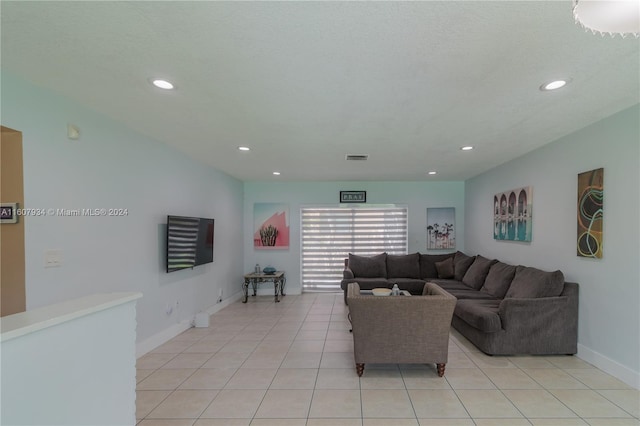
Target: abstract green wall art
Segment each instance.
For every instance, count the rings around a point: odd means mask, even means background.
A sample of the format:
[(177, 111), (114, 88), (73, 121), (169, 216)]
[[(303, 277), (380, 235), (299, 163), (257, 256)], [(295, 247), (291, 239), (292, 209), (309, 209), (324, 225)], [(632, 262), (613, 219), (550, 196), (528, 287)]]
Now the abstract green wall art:
[(604, 169), (600, 168), (578, 174), (577, 227), (577, 257), (597, 258), (600, 259), (603, 255), (603, 210), (604, 190), (603, 185)]

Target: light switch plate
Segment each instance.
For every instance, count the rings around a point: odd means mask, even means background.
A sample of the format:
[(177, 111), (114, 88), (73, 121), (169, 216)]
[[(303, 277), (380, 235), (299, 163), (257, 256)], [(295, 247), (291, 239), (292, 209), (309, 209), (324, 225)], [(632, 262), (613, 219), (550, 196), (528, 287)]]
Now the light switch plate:
[(44, 259), (44, 268), (60, 267), (62, 264), (62, 251), (59, 249), (51, 249), (45, 250)]

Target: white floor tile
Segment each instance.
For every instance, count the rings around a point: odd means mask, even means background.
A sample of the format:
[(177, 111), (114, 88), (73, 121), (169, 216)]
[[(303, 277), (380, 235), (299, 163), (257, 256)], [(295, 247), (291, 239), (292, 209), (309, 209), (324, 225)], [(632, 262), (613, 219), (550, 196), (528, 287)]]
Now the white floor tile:
[(270, 389), (267, 392), (259, 408), (255, 415), (256, 418), (292, 418), (297, 419), (302, 418), (306, 419), (308, 415), (313, 392), (312, 390), (288, 390)]
[(524, 417), (516, 408), (499, 390), (456, 390), (456, 393), (467, 411), (472, 418), (487, 418), (491, 419), (508, 418), (519, 418)]
[(151, 412), (148, 416), (150, 418), (162, 419), (193, 418), (198, 418), (218, 393), (218, 391), (212, 390), (177, 390), (172, 393)]
[(267, 390), (220, 390), (216, 397), (206, 409), (201, 416), (204, 418), (253, 418), (255, 413), (261, 402)]
[(364, 389), (361, 391), (363, 418), (415, 418), (415, 414), (408, 394), (405, 389), (397, 390), (393, 389), (385, 390)]
[(367, 364), (362, 379), (356, 375), (352, 335), (342, 294), (305, 293), (286, 297), (277, 305), (271, 296), (252, 297), (247, 304), (235, 303), (212, 315), (210, 328), (189, 329), (137, 360), (137, 386), (136, 417), (138, 426), (505, 426), (640, 426), (640, 392), (575, 356), (486, 356), (453, 328), (450, 335), (449, 358), (444, 377), (438, 377), (433, 364)]
[(508, 390), (503, 390), (504, 395), (508, 398), (525, 417), (538, 418), (566, 418), (577, 417), (576, 413), (573, 412), (546, 390)]
[(443, 390), (413, 389), (408, 391), (413, 407), (418, 418), (469, 418), (469, 415), (456, 394), (453, 390)]
[(360, 390), (352, 390), (316, 389), (313, 394), (313, 397), (309, 414), (309, 418), (361, 418), (362, 414), (361, 405)]
[(583, 418), (592, 417), (617, 417), (621, 418), (630, 417), (630, 415), (598, 393), (592, 390), (550, 390), (551, 393), (579, 416)]

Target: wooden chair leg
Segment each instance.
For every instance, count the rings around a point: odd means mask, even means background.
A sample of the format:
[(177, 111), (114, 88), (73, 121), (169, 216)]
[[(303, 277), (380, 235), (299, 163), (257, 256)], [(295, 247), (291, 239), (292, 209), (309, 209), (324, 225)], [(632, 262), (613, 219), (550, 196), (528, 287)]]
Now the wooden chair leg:
[(365, 364), (363, 363), (356, 363), (356, 368), (358, 376), (361, 377), (364, 371), (364, 368)]
[(444, 376), (445, 368), (446, 363), (437, 363), (437, 370), (439, 378)]

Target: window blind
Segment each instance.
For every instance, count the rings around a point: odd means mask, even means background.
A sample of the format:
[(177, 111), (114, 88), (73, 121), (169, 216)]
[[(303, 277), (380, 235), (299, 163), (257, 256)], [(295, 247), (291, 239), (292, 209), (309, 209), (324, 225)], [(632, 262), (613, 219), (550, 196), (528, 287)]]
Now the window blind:
[(390, 254), (407, 254), (408, 244), (407, 206), (385, 206), (323, 207), (301, 207), (301, 265), (303, 290), (324, 291), (333, 291), (340, 290), (344, 260), (350, 253), (367, 256), (386, 252)]

